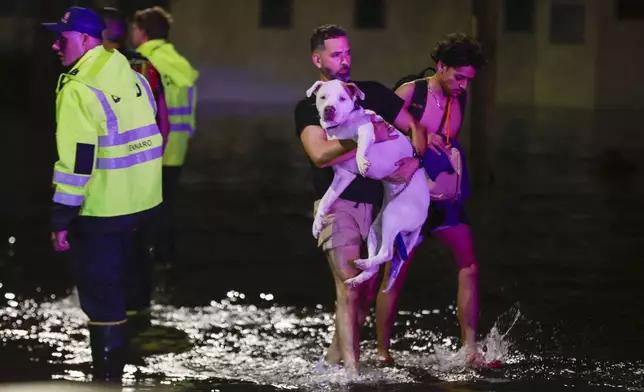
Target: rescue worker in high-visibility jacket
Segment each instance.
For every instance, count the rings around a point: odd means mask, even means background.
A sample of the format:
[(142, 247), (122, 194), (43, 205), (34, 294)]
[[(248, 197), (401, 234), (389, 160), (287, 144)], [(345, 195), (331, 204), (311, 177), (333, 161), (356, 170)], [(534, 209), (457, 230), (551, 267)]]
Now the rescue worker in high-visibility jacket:
[(132, 256), (133, 232), (162, 202), (161, 182), (162, 138), (155, 120), (156, 105), (149, 85), (144, 77), (131, 69), (126, 58), (116, 50), (106, 50), (101, 44), (105, 25), (100, 15), (86, 8), (70, 7), (59, 22), (43, 24), (58, 35), (52, 48), (59, 56), (63, 65), (72, 69), (60, 76), (57, 88), (56, 111), (56, 137), (59, 160), (55, 163), (53, 181), (55, 185), (52, 213), (52, 239), (55, 251), (71, 250), (74, 261), (76, 280), (81, 307), (89, 319), (90, 342), (92, 354), (94, 379), (100, 381), (121, 381), (127, 344), (124, 276), (127, 264), (136, 261)]
[[(157, 224), (156, 220), (149, 220), (146, 225), (139, 228), (135, 234), (135, 255), (138, 259), (138, 263), (132, 263), (126, 277), (127, 287), (126, 301), (129, 335), (133, 337), (145, 332), (151, 324), (150, 310), (152, 287), (152, 274), (155, 249), (155, 236)], [(106, 25), (103, 35), (103, 46), (107, 49), (115, 49), (120, 51), (128, 60), (132, 69), (143, 75), (150, 85), (157, 107), (156, 120), (163, 138), (165, 148), (169, 131), (168, 117), (160, 75), (154, 66), (144, 57), (134, 50), (127, 47), (128, 22), (124, 14), (119, 10), (113, 7), (104, 7), (100, 13)]]
[(158, 108), (156, 117), (158, 125), (164, 141), (164, 150), (166, 144), (169, 131), (169, 125), (168, 116), (161, 77), (158, 71), (149, 60), (133, 49), (129, 48), (127, 44), (128, 38), (128, 23), (124, 14), (119, 10), (113, 7), (103, 7), (101, 14), (106, 24), (106, 29), (103, 36), (103, 46), (108, 49), (117, 49), (129, 60), (131, 68), (142, 74), (148, 81), (151, 87)]
[(160, 264), (170, 267), (175, 262), (174, 241), (174, 223), (173, 214), (179, 178), (186, 156), (190, 139), (195, 132), (196, 122), (196, 108), (197, 90), (195, 84), (199, 74), (182, 55), (177, 52), (173, 44), (168, 41), (172, 17), (162, 8), (158, 6), (138, 11), (134, 14), (131, 32), (131, 40), (137, 51), (148, 60), (160, 72), (170, 125), (170, 130), (163, 158), (163, 215), (165, 223), (162, 228), (162, 233), (156, 245)]

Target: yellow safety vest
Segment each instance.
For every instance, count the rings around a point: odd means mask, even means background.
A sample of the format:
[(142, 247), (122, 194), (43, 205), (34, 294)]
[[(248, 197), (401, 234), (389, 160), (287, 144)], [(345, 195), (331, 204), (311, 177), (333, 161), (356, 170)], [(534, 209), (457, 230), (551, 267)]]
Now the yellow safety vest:
[(80, 206), (80, 216), (114, 217), (142, 212), (161, 204), (162, 138), (155, 120), (156, 104), (149, 85), (144, 77), (131, 69), (127, 59), (116, 50), (107, 51), (100, 45), (84, 54), (70, 72), (61, 75), (57, 89), (56, 112), (57, 129), (56, 136), (59, 159), (55, 164), (53, 181), (55, 185), (54, 202), (74, 207)]
[(189, 142), (196, 129), (196, 108), (197, 90), (195, 84), (199, 74), (184, 57), (177, 52), (173, 45), (165, 40), (151, 40), (137, 47), (138, 52), (149, 60), (160, 73), (164, 89), (164, 94), (168, 111), (170, 130), (163, 158), (163, 166), (180, 166), (184, 164)]

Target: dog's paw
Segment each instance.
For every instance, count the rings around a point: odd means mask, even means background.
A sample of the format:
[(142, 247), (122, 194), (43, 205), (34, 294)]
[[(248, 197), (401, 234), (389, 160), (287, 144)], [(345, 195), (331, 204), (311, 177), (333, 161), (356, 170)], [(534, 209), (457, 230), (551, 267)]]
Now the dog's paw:
[(354, 288), (364, 282), (364, 281), (361, 276), (364, 272), (353, 278), (348, 279), (344, 281), (345, 285), (346, 285), (349, 287)]
[(362, 157), (356, 157), (357, 166), (359, 171), (362, 176), (366, 176), (368, 170), (370, 166), (370, 163), (366, 158)]
[(373, 268), (361, 272), (361, 273), (354, 277), (346, 280), (344, 282), (347, 286), (352, 287), (354, 288), (370, 279), (378, 272), (378, 268)]
[(370, 268), (371, 266), (371, 264), (368, 259), (358, 259), (354, 261), (355, 266), (359, 269), (362, 270), (366, 270)]

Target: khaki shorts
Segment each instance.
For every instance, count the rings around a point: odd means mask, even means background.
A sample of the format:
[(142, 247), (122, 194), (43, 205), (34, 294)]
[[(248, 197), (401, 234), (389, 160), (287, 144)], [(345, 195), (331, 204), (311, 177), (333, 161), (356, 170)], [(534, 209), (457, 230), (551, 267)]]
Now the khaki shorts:
[[(322, 230), (318, 240), (318, 246), (327, 251), (338, 247), (350, 245), (361, 245), (367, 238), (373, 219), (373, 206), (369, 204), (353, 202), (342, 199), (337, 199), (332, 205), (329, 212), (325, 217)], [(314, 203), (314, 216), (317, 209), (320, 199)]]

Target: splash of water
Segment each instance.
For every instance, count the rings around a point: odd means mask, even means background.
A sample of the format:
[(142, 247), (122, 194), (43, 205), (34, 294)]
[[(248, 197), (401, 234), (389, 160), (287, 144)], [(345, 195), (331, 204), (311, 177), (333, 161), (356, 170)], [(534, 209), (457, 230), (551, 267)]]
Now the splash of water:
[[(231, 292), (224, 300), (212, 302), (209, 306), (189, 308), (153, 305), (154, 325), (176, 328), (186, 333), (194, 347), (186, 352), (155, 355), (145, 358), (144, 365), (127, 365), (125, 381), (131, 384), (150, 378), (157, 383), (175, 383), (187, 380), (221, 379), (248, 382), (285, 389), (324, 391), (344, 390), (355, 383), (372, 385), (424, 383), (428, 380), (454, 382), (470, 382), (490, 379), (467, 367), (465, 351), (458, 348), (458, 339), (436, 330), (440, 322), (454, 318), (455, 308), (399, 312), (396, 330), (399, 334), (392, 339), (397, 367), (381, 368), (375, 365), (375, 342), (368, 339), (362, 342), (361, 376), (351, 377), (339, 367), (322, 367), (320, 361), (330, 341), (334, 327), (332, 314), (319, 305), (311, 309), (277, 305), (270, 294), (266, 294), (254, 305), (241, 293)], [(19, 340), (28, 345), (46, 345), (49, 363), (67, 365), (66, 371), (55, 373), (53, 377), (71, 380), (85, 380), (91, 358), (85, 326), (87, 318), (78, 307), (76, 293), (57, 301), (38, 304), (33, 301), (24, 301), (0, 309), (0, 338), (4, 340)], [(513, 309), (501, 316), (482, 340), (480, 347), (486, 361), (502, 360), (507, 366), (496, 375), (506, 380), (564, 377), (569, 374), (569, 358), (546, 358), (521, 354), (513, 342), (512, 330), (525, 319), (518, 310)], [(636, 385), (629, 377), (644, 368), (644, 363), (619, 364), (604, 363), (580, 370), (602, 385)], [(373, 329), (373, 319), (368, 319), (366, 329)]]

